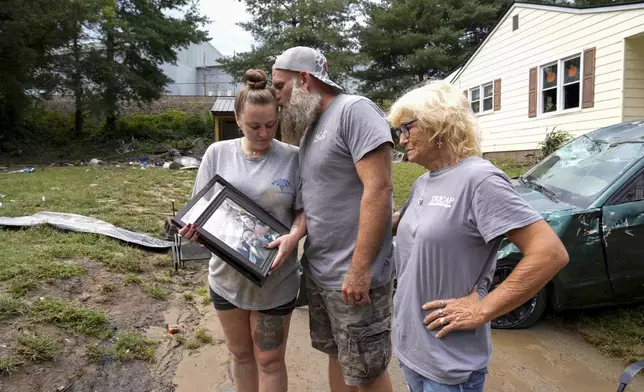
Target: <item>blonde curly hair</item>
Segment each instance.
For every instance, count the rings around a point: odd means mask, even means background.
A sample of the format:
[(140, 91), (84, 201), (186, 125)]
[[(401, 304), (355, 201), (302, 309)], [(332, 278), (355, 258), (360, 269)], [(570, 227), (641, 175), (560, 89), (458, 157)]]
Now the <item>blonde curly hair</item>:
[(430, 142), (440, 136), (451, 158), (456, 161), (472, 156), (481, 156), (480, 133), (478, 124), (467, 99), (459, 88), (452, 84), (444, 81), (432, 81), (424, 85), (410, 90), (400, 98), (391, 106), (387, 118), (392, 127), (397, 128), (404, 122), (416, 120), (415, 126), (427, 135)]

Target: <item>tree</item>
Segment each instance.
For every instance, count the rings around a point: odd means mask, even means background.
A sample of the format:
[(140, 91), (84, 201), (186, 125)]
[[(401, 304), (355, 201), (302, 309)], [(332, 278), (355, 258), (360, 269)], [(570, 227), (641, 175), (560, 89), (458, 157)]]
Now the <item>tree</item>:
[(72, 35), (72, 26), (69, 20), (71, 5), (69, 0), (5, 0), (0, 8), (0, 144), (10, 136), (10, 132), (17, 132), (17, 127), (24, 112), (34, 98), (45, 97), (54, 89), (59, 80), (51, 67), (51, 60), (55, 50)]
[(329, 63), (329, 75), (341, 82), (349, 76), (359, 59), (357, 52), (357, 42), (351, 31), (360, 10), (360, 0), (244, 0), (247, 12), (251, 15), (251, 21), (238, 24), (251, 33), (257, 44), (253, 46), (251, 51), (238, 54), (221, 60), (224, 69), (238, 81), (241, 81), (246, 70), (250, 68), (261, 68), (269, 72), (277, 55), (292, 46), (310, 46), (323, 52)]
[(465, 61), (490, 31), (510, 3), (506, 0), (389, 0), (378, 3), (372, 3), (367, 6), (367, 24), (359, 33), (362, 53), (369, 57), (371, 61), (367, 69), (355, 74), (366, 82), (363, 93), (380, 102), (394, 97), (401, 92), (418, 83), (430, 78), (440, 78)]

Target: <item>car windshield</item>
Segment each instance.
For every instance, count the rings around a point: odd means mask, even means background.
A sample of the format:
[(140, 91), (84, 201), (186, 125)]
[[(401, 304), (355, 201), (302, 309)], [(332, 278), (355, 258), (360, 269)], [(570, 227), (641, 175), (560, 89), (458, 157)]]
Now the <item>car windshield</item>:
[(644, 143), (640, 140), (613, 144), (599, 140), (593, 140), (585, 136), (581, 136), (566, 145), (528, 171), (521, 179), (525, 183), (531, 185), (537, 190), (550, 197), (585, 209), (633, 163), (644, 156)]

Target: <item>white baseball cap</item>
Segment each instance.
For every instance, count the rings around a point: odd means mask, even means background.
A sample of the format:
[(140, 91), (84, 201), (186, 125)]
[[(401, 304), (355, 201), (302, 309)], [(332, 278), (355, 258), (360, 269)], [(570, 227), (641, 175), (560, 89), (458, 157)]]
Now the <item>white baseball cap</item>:
[(307, 72), (332, 88), (337, 94), (341, 93), (345, 90), (330, 79), (328, 73), (328, 64), (326, 58), (321, 52), (309, 47), (297, 46), (288, 49), (277, 57), (273, 66), (274, 71), (276, 69), (300, 72)]

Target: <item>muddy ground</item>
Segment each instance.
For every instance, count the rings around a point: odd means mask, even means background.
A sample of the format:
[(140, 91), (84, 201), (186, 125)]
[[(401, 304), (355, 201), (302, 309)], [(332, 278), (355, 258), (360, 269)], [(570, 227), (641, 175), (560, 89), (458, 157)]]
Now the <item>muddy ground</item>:
[[(95, 392), (235, 392), (229, 373), (230, 358), (226, 349), (224, 337), (212, 306), (207, 303), (207, 293), (197, 289), (206, 285), (205, 263), (182, 271), (165, 287), (170, 292), (167, 301), (154, 300), (136, 285), (125, 286), (121, 278), (104, 272), (97, 266), (85, 262), (88, 274), (43, 287), (33, 296), (52, 295), (108, 311), (113, 325), (125, 325), (159, 342), (154, 363), (138, 360), (123, 362), (108, 359), (97, 363), (88, 360), (85, 348), (93, 339), (52, 328), (53, 333), (66, 342), (64, 352), (53, 361), (25, 366), (12, 375), (0, 377), (0, 390), (10, 392), (50, 392), (54, 391)], [(606, 358), (575, 333), (546, 321), (529, 330), (521, 331), (493, 331), (494, 351), (486, 391), (529, 392), (608, 392), (617, 390), (619, 373), (624, 369), (621, 361)], [(295, 309), (288, 344), (289, 390), (299, 392), (328, 391), (325, 356), (310, 347), (308, 331), (308, 308)], [(390, 366), (395, 391), (407, 391), (395, 358)], [(201, 326), (211, 333), (212, 341), (191, 346), (196, 331)], [(639, 377), (626, 391), (644, 391), (644, 377)], [(164, 324), (178, 324), (181, 329), (180, 335), (169, 335)], [(107, 294), (99, 289), (106, 283), (124, 288)], [(10, 330), (30, 327), (18, 318), (9, 325)], [(195, 296), (188, 301), (181, 293), (184, 288), (193, 288)], [(3, 345), (0, 337), (0, 352)]]
[[(485, 390), (491, 392), (612, 392), (618, 389), (618, 377), (624, 367), (621, 361), (608, 359), (583, 340), (579, 335), (548, 322), (544, 322), (531, 329), (522, 331), (493, 331), (493, 357)], [(287, 364), (289, 371), (289, 390), (296, 392), (328, 391), (325, 356), (310, 347), (308, 332), (308, 309), (304, 307), (295, 310), (292, 320), (287, 353)], [(229, 356), (224, 343), (184, 353), (174, 378), (177, 392), (235, 392), (234, 386), (229, 375)], [(201, 324), (213, 332), (214, 338), (224, 340), (223, 332), (220, 327), (215, 312), (209, 307), (202, 310)], [(389, 365), (395, 391), (407, 391), (396, 359)], [(627, 391), (644, 391), (644, 376), (631, 383)]]

